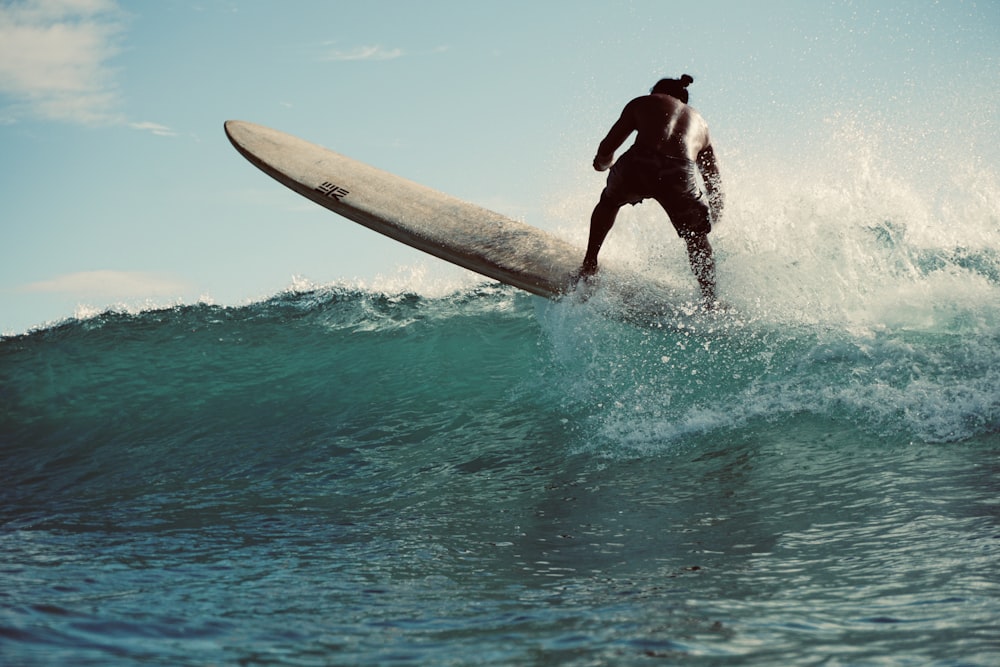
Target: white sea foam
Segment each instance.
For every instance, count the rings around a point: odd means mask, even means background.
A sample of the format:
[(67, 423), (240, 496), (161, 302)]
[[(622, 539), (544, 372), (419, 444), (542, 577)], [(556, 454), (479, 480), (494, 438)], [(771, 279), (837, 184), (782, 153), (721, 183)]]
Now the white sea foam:
[[(916, 147), (883, 146), (884, 130), (843, 119), (824, 128), (829, 135), (809, 152), (781, 157), (738, 159), (723, 166), (728, 209), (710, 238), (717, 252), (720, 295), (741, 310), (781, 323), (824, 323), (846, 327), (877, 328), (883, 326), (930, 329), (952, 326), (964, 317), (996, 326), (1000, 294), (1000, 181), (997, 171), (967, 155), (945, 155)], [(656, 203), (648, 201), (636, 207), (624, 207), (602, 251), (602, 258), (628, 262), (695, 292), (682, 245)], [(562, 234), (585, 244), (586, 220), (599, 192), (576, 191), (554, 199), (547, 213), (562, 226)]]
[[(740, 326), (719, 336), (678, 328), (629, 334), (591, 321), (567, 305), (545, 311), (542, 321), (568, 388), (570, 409), (579, 410), (588, 424), (585, 446), (618, 455), (675, 448), (692, 436), (803, 412), (843, 421), (885, 437), (936, 442), (958, 441), (1000, 429), (1000, 183), (997, 171), (975, 158), (909, 145), (885, 145), (884, 139), (904, 132), (844, 121), (830, 122), (817, 150), (784, 158), (723, 164), (729, 207), (711, 238), (717, 253), (720, 295), (734, 307)], [(682, 245), (654, 201), (624, 208), (601, 256), (631, 262), (696, 293)], [(581, 218), (599, 195), (564, 197), (549, 213)], [(579, 235), (581, 226), (566, 219), (566, 228)], [(692, 353), (706, 343), (710, 351)]]

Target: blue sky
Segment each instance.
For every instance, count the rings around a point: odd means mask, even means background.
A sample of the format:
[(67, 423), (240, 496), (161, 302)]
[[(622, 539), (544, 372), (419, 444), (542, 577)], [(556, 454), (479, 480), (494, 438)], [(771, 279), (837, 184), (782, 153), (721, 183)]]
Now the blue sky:
[[(275, 127), (518, 219), (581, 239), (604, 177), (589, 169), (593, 151), (624, 104), (663, 75), (693, 74), (692, 103), (707, 117), (729, 182), (756, 163), (816, 149), (822, 124), (844, 114), (925, 129), (888, 135), (893, 141), (947, 143), (996, 169), (1000, 80), (1000, 3), (989, 1), (826, 2), (502, 1), (389, 2), (178, 0), (5, 0), (0, 3), (0, 202), (0, 333), (11, 334), (84, 311), (119, 304), (135, 307), (199, 301), (233, 305), (275, 294), (301, 278), (316, 284), (409, 275), (411, 269), (445, 271), (436, 261), (345, 221), (274, 183), (235, 153), (223, 135), (223, 122), (233, 117)], [(940, 131), (943, 123), (956, 125), (955, 140)], [(741, 203), (730, 200), (737, 219)]]

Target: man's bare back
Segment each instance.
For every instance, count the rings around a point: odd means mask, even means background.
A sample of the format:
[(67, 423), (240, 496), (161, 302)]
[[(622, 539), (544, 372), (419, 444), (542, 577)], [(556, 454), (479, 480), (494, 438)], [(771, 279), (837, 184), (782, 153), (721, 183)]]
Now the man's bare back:
[(611, 164), (615, 150), (623, 143), (633, 131), (637, 132), (635, 146), (653, 151), (667, 157), (678, 157), (696, 161), (700, 153), (710, 146), (708, 125), (696, 110), (673, 97), (665, 94), (651, 94), (633, 100), (626, 105), (621, 115), (599, 147), (598, 157), (606, 160), (605, 170)]

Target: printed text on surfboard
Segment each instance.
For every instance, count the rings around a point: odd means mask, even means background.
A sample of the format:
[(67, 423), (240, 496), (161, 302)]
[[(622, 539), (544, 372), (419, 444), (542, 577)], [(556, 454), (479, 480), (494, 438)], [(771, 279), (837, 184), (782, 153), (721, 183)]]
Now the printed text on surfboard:
[(326, 180), (314, 189), (328, 198), (335, 199), (339, 201), (350, 192), (349, 191)]

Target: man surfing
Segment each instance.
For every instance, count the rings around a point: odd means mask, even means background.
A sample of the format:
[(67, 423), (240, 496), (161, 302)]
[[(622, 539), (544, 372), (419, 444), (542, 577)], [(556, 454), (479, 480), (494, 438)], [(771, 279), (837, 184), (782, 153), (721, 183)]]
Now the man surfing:
[[(656, 199), (665, 211), (680, 237), (685, 241), (691, 268), (700, 286), (703, 307), (711, 309), (716, 305), (715, 267), (712, 249), (707, 237), (713, 222), (720, 219), (724, 202), (720, 177), (706, 122), (698, 112), (687, 104), (689, 98), (687, 88), (694, 78), (686, 74), (679, 79), (662, 79), (656, 83), (649, 94), (630, 101), (599, 146), (592, 166), (598, 171), (610, 170), (605, 188), (592, 214), (588, 247), (579, 274), (579, 278), (588, 278), (597, 272), (597, 256), (606, 237), (613, 225), (619, 210), (625, 204), (635, 205), (647, 198)], [(637, 134), (634, 144), (615, 162), (614, 153), (635, 130)], [(707, 192), (703, 191), (697, 180), (699, 170)]]

